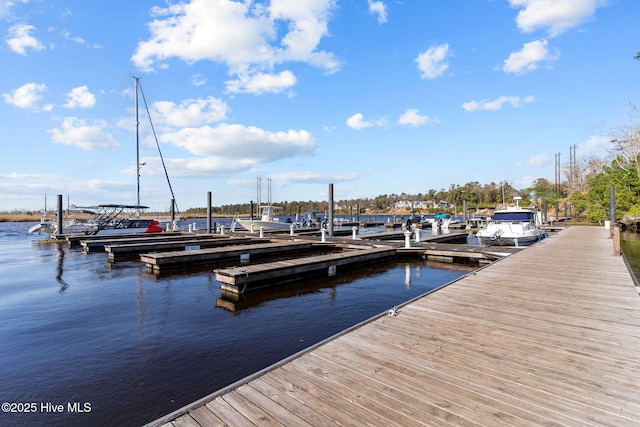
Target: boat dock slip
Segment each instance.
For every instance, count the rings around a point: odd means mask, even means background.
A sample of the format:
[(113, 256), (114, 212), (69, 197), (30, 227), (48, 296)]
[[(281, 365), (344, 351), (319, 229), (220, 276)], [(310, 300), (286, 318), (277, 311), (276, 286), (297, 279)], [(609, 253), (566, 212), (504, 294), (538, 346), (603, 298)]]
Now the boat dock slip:
[(194, 250), (217, 247), (235, 245), (242, 245), (256, 242), (256, 239), (250, 238), (235, 237), (223, 238), (208, 236), (200, 236), (189, 238), (184, 235), (182, 239), (166, 241), (158, 241), (138, 243), (122, 243), (108, 244), (104, 245), (104, 249), (108, 254), (109, 262), (114, 262), (147, 252), (165, 252), (183, 250)]
[[(613, 243), (604, 227), (572, 226), (545, 240), (502, 259), (441, 288), (369, 320), (149, 424), (153, 426), (276, 425), (294, 426), (357, 425), (431, 426), (436, 425), (493, 426), (625, 426), (640, 425), (640, 298), (622, 257), (613, 256)], [(213, 376), (216, 372), (201, 372), (202, 376)]]
[(270, 285), (276, 282), (282, 283), (294, 278), (318, 276), (318, 275), (331, 276), (337, 274), (340, 269), (372, 262), (383, 259), (395, 257), (395, 248), (374, 248), (372, 249), (360, 249), (344, 252), (307, 257), (245, 266), (214, 270), (217, 280), (222, 282), (221, 290), (240, 293)]
[(160, 232), (156, 233), (138, 233), (116, 234), (97, 235), (77, 234), (64, 236), (70, 247), (77, 247), (84, 241), (98, 242), (99, 241), (111, 241), (143, 238), (148, 239), (153, 239), (173, 237), (186, 235), (186, 233), (176, 232)]
[(229, 260), (240, 260), (242, 256), (262, 256), (298, 252), (312, 249), (315, 243), (309, 242), (287, 242), (285, 243), (267, 243), (251, 244), (185, 251), (176, 251), (157, 253), (140, 254), (140, 260), (146, 264), (147, 272), (154, 273), (159, 273), (165, 270), (200, 265), (206, 265)]
[[(466, 242), (468, 234), (467, 232), (450, 232), (452, 233), (447, 233), (422, 237), (420, 241), (458, 242), (461, 243)], [(358, 239), (371, 240), (385, 240), (404, 239), (405, 235), (404, 236), (405, 231), (384, 231), (386, 232), (363, 234), (358, 235)]]
[(150, 234), (126, 235), (112, 235), (90, 236), (76, 236), (71, 240), (67, 239), (72, 247), (81, 246), (85, 252), (104, 251), (104, 246), (109, 244), (116, 243), (153, 242), (177, 240), (187, 238), (211, 238), (211, 235), (204, 235), (173, 233), (148, 233)]
[(486, 246), (459, 244), (433, 243), (432, 242), (413, 244), (411, 248), (398, 248), (396, 252), (400, 255), (405, 254), (417, 254), (431, 260), (450, 262), (456, 259), (464, 259), (490, 262), (500, 259), (513, 253), (524, 249), (527, 247), (508, 247)]

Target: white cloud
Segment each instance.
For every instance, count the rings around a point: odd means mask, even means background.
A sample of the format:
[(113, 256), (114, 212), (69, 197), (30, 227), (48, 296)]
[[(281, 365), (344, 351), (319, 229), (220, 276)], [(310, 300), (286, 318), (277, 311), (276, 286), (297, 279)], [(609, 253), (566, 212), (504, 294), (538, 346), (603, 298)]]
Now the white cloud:
[(551, 156), (548, 154), (539, 154), (528, 159), (526, 163), (530, 166), (543, 166), (547, 164), (551, 161)]
[(398, 120), (398, 124), (404, 125), (417, 126), (423, 125), (430, 122), (436, 122), (425, 115), (420, 115), (418, 109), (408, 109), (402, 114)]
[(592, 19), (596, 9), (605, 5), (607, 0), (509, 0), (511, 6), (521, 8), (517, 16), (516, 21), (520, 30), (525, 33), (530, 33), (536, 30), (545, 28), (552, 38), (574, 27)]
[(64, 38), (75, 43), (86, 46), (92, 48), (101, 48), (101, 46), (97, 44), (91, 45), (87, 42), (82, 37), (76, 36), (72, 36), (70, 32), (65, 30), (61, 33)]
[[(11, 10), (15, 5), (15, 1), (11, 0), (0, 0), (0, 19), (4, 19), (9, 18), (13, 16), (12, 10)], [(27, 0), (17, 0), (23, 3), (27, 3), (29, 1)]]
[(6, 103), (22, 108), (37, 108), (37, 104), (40, 99), (42, 99), (42, 94), (47, 89), (45, 84), (32, 83), (28, 83), (8, 94), (3, 94), (3, 97)]
[(310, 154), (315, 146), (315, 140), (309, 132), (302, 130), (298, 131), (292, 130), (284, 132), (271, 132), (255, 127), (250, 127), (234, 124), (221, 124), (215, 127), (205, 126), (198, 128), (183, 128), (178, 131), (164, 134), (160, 137), (161, 141), (181, 147), (195, 155), (227, 159), (231, 160), (240, 159), (251, 164), (274, 161), (284, 158)]
[(424, 79), (432, 79), (440, 76), (448, 69), (449, 65), (446, 60), (448, 53), (449, 46), (447, 43), (431, 47), (424, 52), (418, 55), (415, 61), (418, 65), (418, 68), (420, 72), (420, 77)]
[(44, 45), (29, 33), (35, 30), (35, 27), (25, 24), (19, 24), (13, 26), (8, 29), (8, 35), (6, 38), (6, 42), (11, 51), (23, 55), (27, 54), (26, 49), (41, 50), (45, 49)]
[(374, 123), (372, 122), (365, 121), (362, 113), (356, 113), (347, 119), (346, 124), (351, 128), (356, 130), (360, 130), (365, 128), (374, 126)]
[(96, 102), (96, 98), (94, 94), (89, 91), (87, 86), (81, 86), (72, 89), (67, 95), (67, 101), (64, 107), (72, 109), (79, 108), (92, 108)]
[(559, 55), (557, 53), (553, 54), (549, 52), (547, 40), (538, 40), (524, 44), (522, 49), (520, 51), (511, 53), (509, 57), (504, 62), (503, 71), (509, 73), (522, 74), (533, 71), (538, 68), (538, 63), (545, 61), (549, 61), (557, 59)]
[(387, 6), (382, 1), (378, 1), (368, 0), (369, 10), (370, 13), (378, 17), (378, 24), (382, 24), (387, 22)]
[(525, 177), (518, 178), (514, 183), (517, 188), (528, 188), (532, 186), (534, 182), (537, 178), (533, 176), (523, 176)]
[(609, 155), (611, 147), (611, 138), (604, 136), (591, 136), (585, 141), (579, 144), (576, 150), (576, 155), (601, 158), (605, 158)]
[(362, 176), (362, 174), (357, 172), (341, 173), (331, 173), (307, 171), (295, 171), (293, 172), (270, 174), (270, 178), (275, 182), (285, 185), (292, 182), (299, 183), (313, 183), (324, 184), (328, 182), (343, 182), (356, 180)]
[(206, 77), (199, 73), (193, 75), (191, 80), (193, 85), (197, 87), (198, 86), (206, 85), (207, 81)]
[(336, 0), (299, 1), (295, 0), (273, 0), (267, 6), (248, 1), (219, 0), (215, 2), (204, 0), (193, 0), (189, 3), (176, 3), (165, 8), (155, 7), (153, 11), (156, 19), (148, 24), (151, 35), (148, 40), (140, 42), (131, 59), (136, 66), (142, 70), (149, 71), (157, 67), (168, 66), (167, 60), (174, 58), (190, 63), (206, 60), (225, 63), (229, 68), (229, 74), (239, 77), (230, 84), (233, 91), (259, 93), (282, 91), (296, 82), (290, 70), (274, 74), (273, 68), (288, 61), (307, 63), (331, 73), (336, 72), (341, 65), (331, 53), (317, 50), (322, 38), (328, 35), (328, 22), (331, 16), (330, 12), (336, 6)]
[(491, 110), (498, 110), (502, 109), (503, 105), (508, 104), (514, 107), (519, 107), (525, 104), (531, 103), (536, 99), (532, 96), (527, 96), (523, 98), (515, 96), (502, 96), (493, 101), (487, 100), (466, 102), (462, 106), (466, 111)]
[(208, 97), (203, 99), (190, 99), (182, 101), (179, 105), (169, 101), (164, 101), (154, 102), (152, 106), (152, 117), (154, 121), (167, 126), (177, 127), (196, 126), (225, 120), (230, 109), (224, 101), (212, 97)]
[(107, 132), (107, 123), (102, 120), (97, 120), (92, 123), (88, 123), (85, 121), (76, 117), (66, 117), (59, 128), (55, 128), (49, 131), (51, 133), (53, 142), (78, 147), (88, 151), (97, 148), (116, 148), (120, 146), (111, 135)]
[(243, 73), (238, 76), (238, 79), (225, 82), (227, 86), (227, 91), (231, 93), (239, 93), (243, 92), (256, 94), (269, 93), (278, 93), (295, 85), (297, 80), (293, 73), (289, 71), (284, 71), (278, 74), (257, 73), (248, 75)]

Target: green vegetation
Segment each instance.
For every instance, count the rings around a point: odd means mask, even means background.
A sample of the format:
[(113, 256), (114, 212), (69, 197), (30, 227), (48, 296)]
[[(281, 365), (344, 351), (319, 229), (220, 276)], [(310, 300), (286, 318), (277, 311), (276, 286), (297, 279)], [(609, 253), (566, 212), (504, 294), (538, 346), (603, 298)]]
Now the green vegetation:
[[(634, 106), (631, 123), (610, 135), (610, 159), (584, 158), (562, 167), (564, 180), (556, 184), (544, 178), (535, 179), (528, 188), (517, 189), (507, 182), (483, 184), (474, 181), (463, 185), (451, 184), (448, 189), (431, 190), (417, 194), (385, 194), (370, 198), (347, 200), (336, 200), (335, 214), (356, 214), (358, 207), (361, 213), (432, 213), (445, 210), (461, 212), (464, 201), (469, 212), (489, 207), (496, 207), (504, 203), (511, 204), (515, 195), (522, 198), (521, 205), (531, 205), (552, 210), (557, 206), (562, 210), (569, 206), (572, 217), (598, 221), (606, 220), (609, 216), (609, 187), (614, 186), (617, 220), (636, 221), (640, 218), (640, 114)], [(276, 203), (283, 208), (286, 215), (307, 211), (327, 211), (327, 201), (285, 201)], [(250, 214), (250, 204), (222, 205), (213, 209), (213, 214), (220, 215)], [(194, 215), (206, 215), (206, 208), (193, 208), (185, 213)]]

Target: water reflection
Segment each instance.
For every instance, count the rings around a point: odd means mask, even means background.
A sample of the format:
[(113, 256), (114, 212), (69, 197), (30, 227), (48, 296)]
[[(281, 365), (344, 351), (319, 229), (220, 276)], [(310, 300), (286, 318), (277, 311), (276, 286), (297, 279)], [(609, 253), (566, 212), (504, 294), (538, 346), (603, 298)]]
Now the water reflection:
[(331, 299), (335, 298), (335, 291), (338, 286), (350, 283), (355, 280), (375, 276), (383, 273), (398, 266), (394, 261), (378, 264), (375, 269), (363, 269), (345, 272), (337, 276), (309, 278), (293, 282), (289, 284), (280, 285), (256, 290), (242, 294), (231, 292), (221, 289), (221, 297), (216, 300), (216, 307), (225, 309), (233, 312), (259, 306), (267, 302), (272, 300), (296, 297), (320, 292), (320, 290), (330, 288), (330, 293)]
[(622, 233), (621, 238), (621, 248), (628, 262), (629, 266), (634, 274), (636, 278), (640, 277), (640, 233), (636, 233), (627, 231)]
[(60, 285), (59, 293), (63, 293), (69, 288), (69, 284), (63, 280), (64, 265), (65, 251), (62, 244), (58, 243), (54, 245), (56, 245), (57, 253), (56, 276), (56, 280)]

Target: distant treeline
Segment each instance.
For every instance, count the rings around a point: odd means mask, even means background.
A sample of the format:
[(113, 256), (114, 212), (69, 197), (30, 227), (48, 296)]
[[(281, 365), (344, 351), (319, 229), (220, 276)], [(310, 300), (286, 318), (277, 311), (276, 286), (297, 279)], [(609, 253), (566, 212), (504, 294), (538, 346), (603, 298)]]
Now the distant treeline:
[[(388, 194), (379, 195), (373, 198), (364, 198), (345, 200), (334, 200), (334, 213), (339, 214), (355, 214), (359, 210), (362, 215), (370, 212), (387, 212), (393, 210), (404, 210), (408, 212), (432, 213), (437, 211), (454, 210), (461, 211), (465, 202), (468, 210), (491, 207), (505, 203), (512, 204), (515, 196), (521, 197), (523, 205), (532, 204), (532, 198), (536, 201), (545, 200), (552, 201), (557, 200), (557, 196), (552, 185), (544, 177), (534, 181), (533, 187), (517, 190), (508, 182), (497, 183), (493, 182), (482, 185), (477, 182), (471, 182), (462, 186), (453, 184), (449, 188), (438, 191), (431, 189), (424, 193), (412, 194), (403, 193), (399, 194)], [(274, 202), (274, 204), (282, 208), (285, 215), (292, 215), (309, 211), (318, 212), (328, 212), (328, 200), (322, 201), (290, 201)], [(251, 206), (249, 202), (242, 204), (231, 204), (212, 207), (212, 214), (232, 216), (237, 214), (242, 215), (250, 214)], [(206, 215), (207, 207), (189, 208), (186, 214)], [(254, 205), (254, 213), (257, 213), (257, 206)]]

